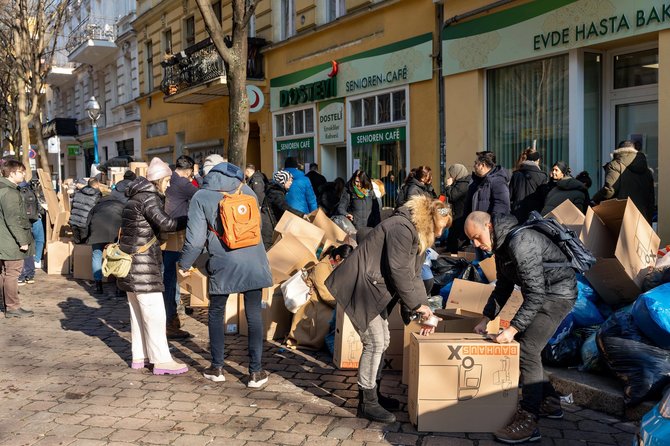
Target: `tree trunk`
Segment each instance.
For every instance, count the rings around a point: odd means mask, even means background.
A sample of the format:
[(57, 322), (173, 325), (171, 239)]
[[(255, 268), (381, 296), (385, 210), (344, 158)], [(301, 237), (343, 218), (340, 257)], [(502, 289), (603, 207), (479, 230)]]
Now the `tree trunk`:
[(249, 129), (249, 104), (248, 97), (246, 93), (247, 41), (246, 36), (244, 39), (236, 38), (231, 49), (236, 63), (228, 65), (229, 107), (229, 133), (228, 156), (230, 162), (244, 169), (246, 165), (246, 157)]
[[(36, 129), (38, 129), (38, 133), (36, 141), (37, 148), (37, 152), (40, 166), (45, 173), (51, 178), (51, 171), (49, 163), (48, 155), (48, 151), (45, 145), (44, 140), (41, 134), (42, 124), (40, 121), (39, 115), (36, 115), (33, 120), (33, 124)], [(60, 156), (60, 149), (59, 152), (57, 156)]]
[(27, 105), (26, 88), (24, 80), (19, 76), (17, 77), (18, 99), (18, 109), (21, 140), (21, 145), (20, 145), (22, 152), (21, 159), (26, 168), (26, 181), (30, 181), (32, 177), (32, 173), (29, 162), (30, 137), (29, 124), (30, 120), (26, 109)]

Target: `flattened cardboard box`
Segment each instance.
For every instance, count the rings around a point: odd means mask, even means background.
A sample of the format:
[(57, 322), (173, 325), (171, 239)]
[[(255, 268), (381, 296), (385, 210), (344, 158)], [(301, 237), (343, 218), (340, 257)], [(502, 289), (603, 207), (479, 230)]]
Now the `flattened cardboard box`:
[(72, 248), (73, 278), (87, 280), (93, 280), (92, 263), (92, 245), (76, 244)]
[(660, 239), (649, 224), (630, 199), (624, 200), (608, 200), (595, 207), (588, 209), (581, 238), (597, 259), (597, 263), (585, 274), (589, 282), (607, 304), (614, 305), (625, 304), (634, 301), (641, 292), (641, 286), (648, 268), (655, 266)]
[(318, 208), (317, 210), (309, 214), (309, 218), (312, 224), (321, 229), (325, 232), (322, 242), (323, 244), (323, 251), (327, 250), (331, 245), (338, 246), (346, 241), (347, 234), (329, 218), (321, 208)]
[[(264, 339), (269, 340), (277, 339), (282, 340), (288, 335), (292, 322), (293, 314), (288, 311), (285, 306), (282, 292), (279, 284), (272, 287), (263, 289), (262, 294), (262, 301), (261, 305), (264, 330)], [(240, 295), (238, 306), (239, 306), (239, 335), (248, 336), (248, 325), (246, 319), (243, 295)]]
[(439, 333), (425, 338), (413, 332), (410, 341), (410, 370), (408, 390), (408, 408), (410, 420), (420, 432), (493, 432), (505, 426), (511, 419), (517, 409), (519, 372), (519, 344), (515, 342), (508, 344), (497, 344), (476, 335)]
[(284, 212), (283, 216), (277, 223), (275, 227), (275, 231), (283, 236), (290, 234), (295, 236), (297, 240), (305, 246), (305, 247), (314, 254), (321, 245), (325, 235), (325, 231), (311, 223), (289, 212)]
[[(434, 314), (442, 319), (436, 328), (435, 333), (463, 333), (472, 334), (476, 325), (480, 322), (483, 317), (481, 313), (472, 312), (458, 308), (436, 310)], [(411, 334), (420, 332), (421, 326), (418, 321), (412, 321), (409, 325), (405, 326), (403, 333), (403, 352), (402, 383), (408, 385), (409, 377), (409, 349)], [(500, 318), (496, 318), (487, 325), (487, 329), (488, 333), (497, 333), (499, 329)]]
[(279, 284), (286, 280), (299, 269), (311, 264), (318, 262), (315, 251), (310, 251), (297, 237), (291, 234), (285, 234), (268, 250), (267, 254), (269, 263), (273, 278), (273, 284)]
[(54, 275), (54, 274), (69, 275), (70, 273), (72, 252), (74, 244), (71, 239), (63, 239), (56, 241), (47, 241), (46, 261), (47, 263), (47, 274)]

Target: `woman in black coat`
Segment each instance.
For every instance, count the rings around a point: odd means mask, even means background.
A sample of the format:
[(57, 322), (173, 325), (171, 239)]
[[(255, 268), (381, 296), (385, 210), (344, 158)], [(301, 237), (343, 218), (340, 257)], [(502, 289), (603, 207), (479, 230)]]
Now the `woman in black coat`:
[(273, 180), (268, 186), (265, 191), (265, 197), (261, 207), (261, 214), (262, 222), (261, 233), (265, 249), (268, 250), (272, 245), (274, 229), (286, 210), (300, 217), (304, 217), (305, 214), (300, 211), (289, 206), (286, 200), (286, 194), (293, 182), (293, 177), (288, 171), (280, 170), (273, 175)]
[(466, 242), (466, 237), (464, 233), (465, 207), (469, 185), (471, 181), (471, 177), (466, 167), (461, 164), (455, 164), (449, 167), (448, 172), (449, 176), (446, 181), (446, 185), (444, 193), (452, 209), (453, 223), (449, 231), (447, 242), (447, 249), (453, 253), (457, 253), (460, 247)]
[(401, 188), (396, 201), (396, 209), (403, 205), (414, 196), (423, 195), (429, 198), (437, 198), (432, 185), (432, 172), (430, 166), (419, 166), (419, 167), (412, 169)]
[[(390, 423), (395, 422), (395, 416), (385, 409), (398, 409), (398, 402), (378, 394), (384, 350), (388, 347), (389, 332), (386, 318), (399, 300), (409, 309), (426, 317), (433, 315), (427, 304), (427, 298), (421, 274), (426, 250), (451, 222), (449, 207), (440, 201), (418, 196), (413, 198), (393, 216), (383, 221), (365, 237), (358, 247), (326, 280), (326, 286), (349, 317), (360, 336), (363, 346), (363, 351), (359, 362), (358, 375), (359, 399), (358, 416), (379, 422)], [(434, 331), (425, 326), (422, 335)]]
[(340, 200), (336, 214), (346, 216), (353, 224), (357, 231), (361, 231), (365, 232), (376, 202), (370, 179), (364, 171), (360, 170), (356, 170), (345, 187)]
[(526, 222), (531, 211), (540, 211), (544, 204), (544, 197), (542, 194), (542, 186), (547, 183), (547, 174), (539, 168), (541, 160), (540, 156), (538, 152), (527, 149), (524, 159), (519, 164), (517, 169), (512, 175), (509, 187), (512, 212), (519, 222)]
[(126, 277), (117, 279), (117, 286), (122, 290), (127, 292), (130, 308), (132, 347), (132, 368), (143, 368), (147, 359), (153, 365), (153, 374), (181, 374), (188, 370), (186, 365), (174, 361), (169, 351), (166, 335), (166, 316), (162, 293), (164, 289), (161, 271), (162, 255), (157, 239), (161, 232), (172, 232), (186, 228), (186, 217), (179, 220), (171, 218), (164, 210), (164, 194), (169, 184), (172, 172), (167, 164), (158, 158), (154, 158), (149, 165), (146, 176), (137, 178), (128, 188), (126, 194), (129, 198), (122, 215), (122, 226), (119, 244), (122, 251), (133, 255), (130, 271)]

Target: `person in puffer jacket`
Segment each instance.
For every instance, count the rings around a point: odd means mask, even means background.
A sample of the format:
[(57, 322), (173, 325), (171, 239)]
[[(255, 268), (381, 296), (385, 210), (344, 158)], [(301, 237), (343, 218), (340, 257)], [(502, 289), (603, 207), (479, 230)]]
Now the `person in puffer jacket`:
[(507, 170), (501, 166), (496, 164), (496, 158), (495, 154), (489, 151), (476, 152), (476, 157), (474, 165), (474, 174), (468, 189), (465, 212), (466, 215), (473, 211), (481, 211), (493, 214), (506, 214), (510, 213), (510, 197), (508, 184), (511, 179)]
[(102, 195), (99, 189), (100, 185), (99, 181), (93, 178), (89, 180), (87, 185), (80, 190), (74, 195), (71, 210), (71, 214), (68, 222), (72, 229), (75, 243), (85, 243), (88, 236), (88, 231), (90, 212), (100, 199)]
[[(472, 212), (465, 221), (465, 233), (473, 242), (476, 247), (488, 253), (495, 253), (497, 276), (496, 285), (483, 311), (484, 317), (474, 330), (481, 334), (486, 334), (486, 324), (497, 316), (512, 294), (515, 285), (520, 285), (523, 302), (507, 329), (498, 334), (490, 334), (494, 341), (500, 343), (509, 343), (516, 339), (520, 344), (520, 367), (523, 384), (521, 400), (516, 414), (508, 425), (495, 433), (497, 440), (508, 443), (540, 440), (538, 417), (561, 418), (563, 414), (558, 394), (545, 376), (541, 360), (541, 352), (559, 325), (572, 309), (577, 298), (577, 286), (576, 275), (563, 251), (543, 234), (531, 228), (521, 230), (510, 238), (510, 234), (519, 224), (513, 215), (492, 215), (482, 212)], [(544, 267), (550, 263), (561, 265), (554, 267)]]
[(188, 369), (186, 365), (174, 361), (169, 351), (166, 334), (166, 316), (163, 298), (164, 285), (161, 272), (162, 255), (157, 238), (161, 232), (172, 232), (186, 228), (186, 216), (174, 220), (164, 210), (164, 194), (169, 185), (172, 172), (167, 163), (157, 158), (152, 158), (145, 177), (139, 177), (131, 183), (126, 191), (128, 201), (123, 210), (121, 232), (119, 240), (120, 249), (124, 252), (133, 255), (130, 271), (126, 277), (117, 279), (117, 285), (120, 290), (127, 292), (130, 310), (132, 349), (132, 369), (143, 369), (147, 360), (153, 365), (154, 375), (185, 373)]

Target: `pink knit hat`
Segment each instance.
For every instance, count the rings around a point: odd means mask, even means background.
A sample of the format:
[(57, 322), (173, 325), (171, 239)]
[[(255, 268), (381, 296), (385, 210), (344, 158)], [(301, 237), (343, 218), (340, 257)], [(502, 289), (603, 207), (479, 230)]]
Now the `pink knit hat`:
[(150, 181), (156, 181), (162, 178), (172, 176), (172, 171), (167, 163), (163, 161), (158, 157), (154, 157), (151, 161), (147, 170), (146, 179)]

